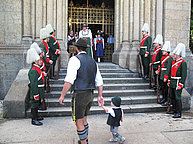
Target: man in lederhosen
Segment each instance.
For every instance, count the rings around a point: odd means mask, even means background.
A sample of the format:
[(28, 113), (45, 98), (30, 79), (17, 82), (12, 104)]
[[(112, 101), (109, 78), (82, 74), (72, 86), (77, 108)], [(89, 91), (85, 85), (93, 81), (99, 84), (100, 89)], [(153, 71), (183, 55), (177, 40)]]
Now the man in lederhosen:
[(93, 58), (92, 58), (86, 54), (86, 48), (88, 47), (86, 39), (82, 38), (81, 38), (77, 41), (76, 45), (76, 49), (78, 53), (77, 55), (70, 58), (67, 69), (67, 74), (65, 80), (65, 81), (61, 95), (59, 99), (60, 104), (63, 104), (63, 101), (65, 96), (67, 92), (71, 87), (74, 83), (74, 93), (72, 101), (72, 113), (73, 119), (75, 122), (77, 129), (77, 133), (80, 139), (79, 143), (84, 144), (88, 143), (88, 129), (87, 116), (93, 101), (94, 95), (93, 96), (93, 91), (97, 85), (98, 89), (98, 102), (99, 106), (103, 106), (104, 102), (102, 95), (103, 87), (103, 81), (98, 67), (96, 63)]
[(172, 62), (171, 72), (171, 76), (168, 81), (168, 85), (170, 88), (170, 94), (172, 101), (173, 106), (173, 110), (170, 111), (169, 114), (174, 114), (173, 118), (181, 118), (182, 107), (182, 103), (181, 98), (182, 90), (185, 86), (185, 82), (187, 75), (187, 64), (185, 60), (181, 57), (185, 57), (185, 45), (181, 43), (179, 43), (173, 52), (173, 56), (174, 60)]
[(140, 52), (139, 50), (138, 55), (140, 55), (142, 60), (142, 63), (144, 74), (142, 77), (142, 78), (147, 79), (149, 74), (149, 70), (150, 56), (150, 51), (152, 43), (152, 38), (151, 38), (149, 34), (148, 36), (149, 28), (149, 27), (147, 23), (145, 23), (142, 29), (142, 33), (143, 37), (140, 45)]
[(87, 40), (87, 45), (89, 45), (89, 46), (86, 51), (87, 55), (91, 56), (93, 59), (93, 52), (92, 45), (93, 47), (92, 38), (92, 34), (91, 30), (87, 28), (87, 23), (83, 23), (82, 26), (83, 29), (79, 32), (79, 38), (86, 38)]

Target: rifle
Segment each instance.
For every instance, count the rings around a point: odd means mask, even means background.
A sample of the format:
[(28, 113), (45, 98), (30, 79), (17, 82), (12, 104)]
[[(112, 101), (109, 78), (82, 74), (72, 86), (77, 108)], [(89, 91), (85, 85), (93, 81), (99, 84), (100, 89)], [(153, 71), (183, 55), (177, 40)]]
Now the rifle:
[(47, 78), (46, 82), (45, 86), (46, 84), (46, 92), (50, 92), (50, 88), (49, 81), (50, 77), (51, 69), (52, 66), (50, 65), (48, 70), (46, 80)]
[(55, 77), (56, 80), (60, 79), (59, 78), (60, 67), (61, 67), (60, 63), (61, 59), (61, 55), (59, 55), (58, 60), (58, 68), (57, 75)]
[(150, 79), (149, 82), (149, 88), (153, 88), (153, 78), (154, 80), (153, 71), (153, 64), (152, 64), (149, 69), (150, 69), (149, 72)]
[(170, 87), (168, 87), (168, 95), (167, 108), (167, 112), (170, 112), (171, 108), (171, 102), (170, 91)]
[(143, 67), (141, 57), (142, 56), (138, 55), (138, 59), (139, 67), (139, 77), (142, 77), (142, 71), (143, 73), (142, 69)]
[(157, 103), (160, 103), (161, 99), (160, 101), (160, 89), (159, 80), (159, 76), (158, 74), (156, 78), (157, 82)]

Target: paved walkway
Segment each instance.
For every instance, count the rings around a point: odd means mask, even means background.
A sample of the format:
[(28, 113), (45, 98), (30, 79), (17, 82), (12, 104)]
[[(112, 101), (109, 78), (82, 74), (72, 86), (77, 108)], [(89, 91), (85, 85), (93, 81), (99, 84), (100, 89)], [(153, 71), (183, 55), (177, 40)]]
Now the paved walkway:
[[(144, 113), (130, 114), (124, 114), (124, 120), (119, 129), (119, 133), (124, 136), (126, 140), (125, 144), (193, 144), (193, 114), (189, 112), (187, 113), (183, 113), (183, 117), (180, 119), (174, 119), (169, 115), (162, 113), (152, 113), (148, 114)], [(75, 125), (73, 123), (71, 117), (48, 117), (43, 121), (44, 125), (40, 127), (34, 126), (30, 124), (31, 120), (27, 119), (0, 120), (0, 143), (4, 144), (19, 144), (17, 143), (26, 144), (77, 144), (78, 136), (77, 138)], [(108, 140), (111, 136), (108, 125), (106, 125), (107, 115), (89, 115), (88, 119), (90, 127), (89, 132), (89, 140), (90, 144), (109, 144)]]

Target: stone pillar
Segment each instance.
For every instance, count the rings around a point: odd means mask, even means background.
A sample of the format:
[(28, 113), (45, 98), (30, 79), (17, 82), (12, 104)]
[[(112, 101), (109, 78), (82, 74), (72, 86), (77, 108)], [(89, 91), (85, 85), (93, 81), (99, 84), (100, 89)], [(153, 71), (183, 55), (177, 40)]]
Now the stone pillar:
[[(145, 23), (148, 23), (149, 27), (151, 27), (150, 23), (151, 25), (150, 19), (152, 18), (150, 17), (151, 13), (151, 1), (149, 0), (145, 0), (145, 7), (144, 12), (145, 10), (145, 16), (144, 14), (145, 18)], [(150, 33), (150, 28), (149, 30), (149, 35)]]
[(136, 72), (138, 71), (137, 54), (138, 49), (139, 51), (139, 36), (140, 32), (139, 30), (140, 20), (139, 16), (140, 18), (140, 0), (134, 0), (132, 4), (133, 9), (134, 8), (132, 13), (133, 17), (132, 15), (133, 20), (131, 21), (133, 21), (132, 28), (133, 29), (132, 34), (133, 32), (132, 37), (132, 46), (129, 50), (128, 56), (127, 59), (127, 66), (131, 71)]
[(139, 37), (140, 41), (142, 39), (142, 35), (141, 31), (144, 24), (144, 16), (145, 18), (144, 13), (144, 0), (140, 0), (140, 9), (139, 10), (140, 14), (139, 19), (140, 17), (140, 26), (139, 24), (140, 28), (139, 35), (140, 33)]
[(36, 42), (40, 41), (40, 29), (42, 28), (43, 18), (43, 4), (42, 0), (36, 0), (36, 34), (35, 38), (36, 40), (34, 41), (38, 41)]
[(27, 44), (32, 43), (32, 39), (31, 26), (31, 0), (23, 0), (23, 35), (22, 42), (23, 44)]
[(129, 0), (124, 0), (123, 5), (123, 12), (124, 10), (123, 17), (123, 35), (122, 46), (121, 51), (119, 55), (119, 65), (124, 68), (126, 68), (126, 65), (127, 55), (129, 51), (130, 46), (129, 39), (129, 34), (130, 36), (129, 29), (129, 13), (130, 15), (129, 9), (130, 11), (129, 4)]
[(150, 35), (152, 38), (153, 40), (156, 36), (156, 2), (157, 1), (153, 0), (151, 4), (151, 25), (150, 29), (151, 33)]
[[(119, 36), (119, 37), (116, 44), (117, 47), (112, 56), (112, 62), (118, 64), (119, 64), (119, 55), (121, 50), (121, 46), (123, 33), (122, 34), (123, 30), (122, 31), (123, 26), (122, 28), (123, 22), (123, 0), (115, 0), (115, 16), (118, 15), (119, 19), (118, 17), (118, 22), (115, 23), (115, 27), (116, 27), (116, 24), (118, 25), (118, 30), (116, 30), (116, 28), (115, 29), (115, 35)], [(117, 8), (118, 6), (118, 10)], [(116, 41), (116, 38), (115, 39)]]
[(36, 24), (35, 18), (36, 14), (35, 16), (36, 10), (36, 4), (35, 0), (31, 0), (31, 22), (32, 36), (33, 41), (35, 39), (35, 35), (36, 31), (35, 26), (36, 25), (35, 22)]
[(47, 24), (51, 24), (53, 28), (53, 26), (54, 22), (53, 24), (54, 18), (54, 1), (52, 0), (47, 0)]
[(41, 0), (43, 1), (42, 4), (42, 28), (46, 26), (47, 24), (47, 0)]
[[(68, 0), (60, 0), (60, 3), (62, 3), (61, 6), (62, 6), (60, 10), (61, 14), (62, 12), (63, 14), (61, 17), (62, 20), (61, 25), (62, 23), (61, 27), (59, 26), (58, 25), (58, 19), (57, 22), (57, 28), (62, 30), (61, 31), (61, 32), (57, 34), (59, 35), (57, 35), (59, 39), (61, 39), (60, 43), (61, 47), (61, 67), (67, 67), (68, 61), (69, 56), (67, 52), (67, 35), (68, 31), (67, 33), (68, 29)], [(58, 7), (57, 8), (57, 14), (59, 14)], [(57, 6), (59, 6), (58, 4), (57, 2)], [(56, 1), (59, 2), (58, 0)], [(59, 18), (58, 16), (57, 19)], [(57, 31), (58, 33), (58, 30)]]
[(163, 0), (157, 0), (156, 9), (156, 36), (158, 34), (162, 34), (163, 22), (162, 23), (163, 17)]
[(120, 35), (119, 30), (120, 32), (119, 25), (120, 27), (119, 23), (120, 17), (120, 13), (119, 8), (120, 10), (119, 0), (115, 0), (115, 17), (114, 30), (114, 34), (115, 32), (114, 37), (115, 41), (114, 42), (114, 51), (116, 51), (119, 47)]

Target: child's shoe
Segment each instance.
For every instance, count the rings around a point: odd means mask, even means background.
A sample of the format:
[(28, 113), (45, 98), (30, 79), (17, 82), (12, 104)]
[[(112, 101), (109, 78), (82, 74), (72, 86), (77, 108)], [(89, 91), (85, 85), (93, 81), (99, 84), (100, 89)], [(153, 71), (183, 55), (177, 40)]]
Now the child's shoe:
[(118, 141), (117, 138), (113, 138), (109, 139), (109, 142), (117, 142)]
[(120, 144), (123, 144), (125, 142), (125, 138), (123, 136), (121, 140), (120, 139)]

